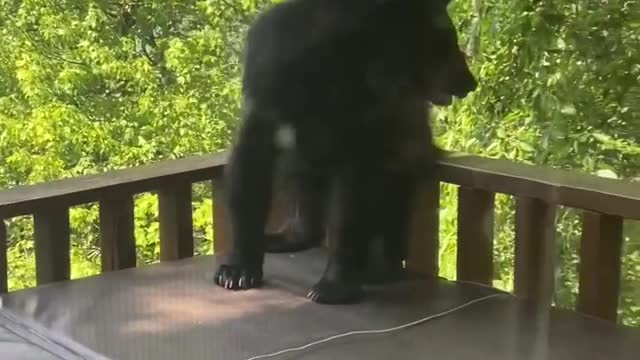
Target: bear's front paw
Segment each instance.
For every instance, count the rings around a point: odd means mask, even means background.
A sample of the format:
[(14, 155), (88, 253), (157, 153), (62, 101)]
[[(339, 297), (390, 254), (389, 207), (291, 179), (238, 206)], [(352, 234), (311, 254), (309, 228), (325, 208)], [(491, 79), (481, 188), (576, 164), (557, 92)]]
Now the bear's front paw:
[(222, 264), (219, 268), (214, 277), (214, 282), (220, 286), (230, 290), (244, 290), (261, 287), (263, 274), (259, 267), (240, 264)]

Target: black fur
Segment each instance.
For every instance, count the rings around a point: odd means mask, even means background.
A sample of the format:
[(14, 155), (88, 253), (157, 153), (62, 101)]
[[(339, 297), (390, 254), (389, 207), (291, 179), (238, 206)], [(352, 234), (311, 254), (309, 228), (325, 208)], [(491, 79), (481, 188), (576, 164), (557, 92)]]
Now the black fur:
[[(384, 272), (391, 277), (402, 272), (400, 263), (406, 254), (407, 221), (413, 193), (421, 171), (432, 173), (437, 156), (427, 119), (429, 103), (446, 104), (452, 95), (463, 97), (477, 86), (457, 45), (457, 37), (446, 11), (447, 0), (291, 0), (267, 10), (249, 30), (243, 78), (244, 112), (242, 126), (232, 153), (227, 175), (233, 240), (232, 251), (215, 276), (215, 283), (230, 289), (246, 289), (262, 285), (264, 251), (300, 250), (319, 243), (326, 233), (329, 240), (330, 257), (323, 277), (310, 291), (309, 298), (324, 303), (349, 303), (360, 299), (369, 252), (375, 243), (384, 254)], [(265, 238), (264, 231), (271, 201), (274, 173), (278, 161), (285, 159), (299, 216), (286, 242), (282, 233)], [(288, 146), (276, 140), (283, 129), (290, 129), (295, 135), (295, 144)]]

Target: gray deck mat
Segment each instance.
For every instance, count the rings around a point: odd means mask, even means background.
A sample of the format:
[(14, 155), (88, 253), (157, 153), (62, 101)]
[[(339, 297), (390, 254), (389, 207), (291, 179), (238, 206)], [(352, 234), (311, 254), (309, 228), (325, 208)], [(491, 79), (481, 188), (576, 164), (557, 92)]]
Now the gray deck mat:
[(0, 359), (7, 360), (99, 360), (108, 360), (107, 358), (90, 350), (68, 338), (54, 333), (39, 325), (29, 320), (22, 318), (10, 310), (1, 307), (2, 303), (0, 298)]
[[(211, 283), (218, 259), (214, 255), (127, 270), (13, 293), (6, 296), (4, 305), (17, 313), (115, 360), (245, 360), (254, 356), (300, 345), (352, 330), (389, 328), (447, 310), (494, 292), (490, 289), (440, 280), (412, 280), (386, 287), (369, 288), (366, 302), (357, 305), (329, 306), (311, 303), (305, 297), (307, 290), (323, 273), (326, 257), (322, 251), (315, 250), (294, 255), (276, 254), (267, 256), (265, 271), (266, 283), (263, 289), (235, 292), (226, 291)], [(460, 311), (408, 329), (392, 333), (348, 337), (268, 360), (322, 360), (327, 359), (406, 360), (637, 360), (640, 353), (640, 332), (636, 329), (628, 329), (566, 311), (554, 310), (540, 324), (515, 298), (504, 296), (474, 304)]]

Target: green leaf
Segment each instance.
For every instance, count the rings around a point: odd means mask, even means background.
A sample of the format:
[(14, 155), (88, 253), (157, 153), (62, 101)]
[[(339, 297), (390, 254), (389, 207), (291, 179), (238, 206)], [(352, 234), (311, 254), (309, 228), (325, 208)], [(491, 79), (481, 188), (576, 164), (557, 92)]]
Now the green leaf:
[(592, 136), (593, 137), (597, 140), (604, 143), (604, 142), (608, 142), (612, 140), (612, 138), (608, 135), (601, 133), (595, 132), (597, 133), (593, 133)]
[(566, 105), (562, 108), (561, 113), (567, 115), (576, 115), (576, 109), (573, 104), (570, 104)]
[(517, 143), (519, 148), (524, 151), (529, 152), (534, 152), (535, 150), (536, 149), (529, 144), (523, 141), (518, 141)]
[(596, 175), (607, 178), (617, 179), (618, 177), (616, 174), (616, 173), (609, 169), (601, 169), (596, 171)]

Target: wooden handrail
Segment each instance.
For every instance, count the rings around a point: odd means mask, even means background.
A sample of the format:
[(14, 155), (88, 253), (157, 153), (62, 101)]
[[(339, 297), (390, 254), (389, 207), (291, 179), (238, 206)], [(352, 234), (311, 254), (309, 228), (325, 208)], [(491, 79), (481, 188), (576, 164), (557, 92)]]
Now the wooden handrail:
[(513, 162), (508, 160), (484, 158), (475, 156), (450, 153), (441, 163), (441, 180), (448, 183), (521, 197), (526, 197), (539, 199), (551, 204), (560, 205), (614, 215), (632, 219), (640, 219), (640, 184), (625, 180), (605, 178), (576, 171)]
[(174, 160), (165, 160), (146, 165), (111, 171), (99, 174), (76, 177), (38, 184), (18, 186), (10, 189), (0, 191), (0, 217), (6, 218), (32, 214), (35, 210), (53, 203), (57, 206), (72, 206), (101, 200), (104, 194), (108, 194), (112, 191), (131, 194), (139, 193), (159, 189), (164, 182), (182, 178), (192, 183), (211, 179), (220, 175), (223, 167), (227, 161), (227, 152), (217, 154), (196, 156)]
[[(561, 169), (517, 163), (505, 160), (484, 158), (476, 156), (449, 153), (440, 164), (441, 180), (445, 182), (472, 188), (524, 197), (536, 198), (552, 204), (566, 206), (634, 219), (640, 219), (640, 184), (624, 180), (612, 179)], [(181, 178), (192, 182), (208, 180), (220, 175), (228, 157), (227, 151), (212, 155), (204, 155), (175, 160), (164, 160), (152, 164), (106, 172), (101, 174), (84, 176), (32, 185), (24, 185), (0, 191), (0, 216), (6, 218), (30, 214), (36, 209), (51, 202), (55, 202), (57, 206), (71, 206), (100, 200), (100, 195), (111, 190), (128, 193), (136, 193), (159, 189), (163, 180)]]

